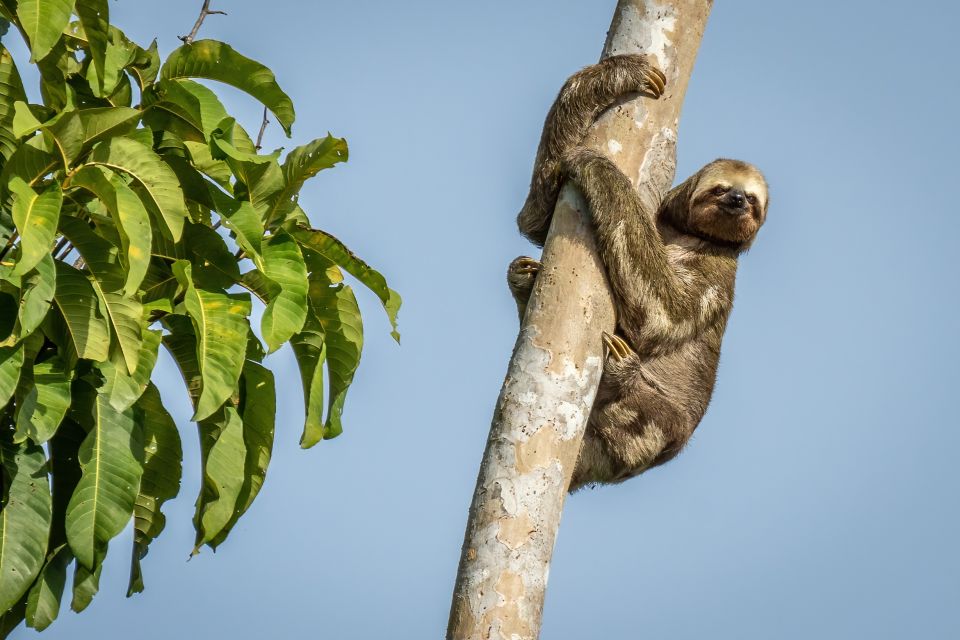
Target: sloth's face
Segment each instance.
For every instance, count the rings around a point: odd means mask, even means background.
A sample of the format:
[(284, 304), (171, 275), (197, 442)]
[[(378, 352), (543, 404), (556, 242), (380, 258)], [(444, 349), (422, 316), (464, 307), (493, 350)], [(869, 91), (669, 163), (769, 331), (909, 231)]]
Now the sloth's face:
[(749, 247), (766, 218), (768, 193), (766, 182), (759, 170), (746, 163), (730, 160), (718, 160), (704, 167), (691, 196), (687, 219), (684, 225), (694, 235), (722, 246), (743, 250)]

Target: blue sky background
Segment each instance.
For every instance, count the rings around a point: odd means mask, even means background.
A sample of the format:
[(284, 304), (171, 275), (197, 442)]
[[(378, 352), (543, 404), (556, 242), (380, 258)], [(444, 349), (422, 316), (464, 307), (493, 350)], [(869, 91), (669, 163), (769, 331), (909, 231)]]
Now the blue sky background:
[[(689, 449), (675, 461), (626, 484), (578, 494), (567, 501), (546, 602), (543, 638), (932, 639), (960, 637), (957, 392), (957, 161), (960, 90), (956, 79), (958, 3), (769, 2), (717, 2), (703, 41), (681, 120), (678, 180), (717, 156), (744, 158), (765, 170), (773, 193), (769, 219), (754, 249), (743, 260), (714, 400)], [(80, 617), (66, 610), (44, 637), (51, 639), (284, 638), (438, 638), (444, 632), (466, 515), (492, 411), (516, 334), (516, 317), (503, 278), (508, 260), (533, 251), (515, 229), (544, 115), (566, 75), (598, 58), (615, 2), (548, 0), (308, 2), (213, 1), (230, 16), (211, 16), (201, 32), (271, 66), (298, 108), (293, 141), (272, 124), (266, 146), (293, 146), (330, 131), (349, 140), (352, 159), (307, 185), (303, 202), (314, 223), (334, 233), (385, 274), (404, 297), (399, 348), (373, 295), (361, 295), (368, 333), (364, 360), (347, 403), (344, 436), (300, 452), (301, 394), (293, 357), (284, 350), (267, 361), (279, 372), (280, 407), (274, 460), (261, 496), (219, 551), (187, 560), (194, 539), (190, 518), (199, 484), (197, 445), (184, 390), (168, 360), (161, 363), (161, 390), (183, 429), (186, 475), (180, 497), (165, 508), (169, 525), (144, 562), (147, 592), (125, 600), (130, 532), (113, 542), (97, 599)], [(164, 54), (191, 28), (201, 1), (134, 2), (110, 2), (114, 21), (142, 44), (157, 34)], [(260, 108), (240, 93), (225, 89), (229, 108), (254, 132)]]

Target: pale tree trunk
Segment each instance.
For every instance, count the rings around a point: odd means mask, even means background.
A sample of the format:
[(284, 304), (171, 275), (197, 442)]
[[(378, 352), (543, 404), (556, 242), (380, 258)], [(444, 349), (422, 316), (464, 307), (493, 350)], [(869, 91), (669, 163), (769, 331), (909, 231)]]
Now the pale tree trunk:
[[(567, 183), (561, 192), (542, 257), (543, 266), (530, 301), (496, 408), (471, 507), (453, 599), (447, 637), (454, 640), (520, 640), (538, 638), (550, 562), (562, 510), (603, 366), (602, 332), (613, 332), (616, 317), (603, 268), (597, 257), (585, 203), (576, 188)], [(666, 93), (658, 100), (637, 97), (608, 110), (591, 129), (586, 144), (605, 153), (626, 173), (654, 208), (674, 178), (676, 135), (680, 108), (713, 0), (619, 0), (602, 57), (624, 53), (647, 53), (667, 76)]]

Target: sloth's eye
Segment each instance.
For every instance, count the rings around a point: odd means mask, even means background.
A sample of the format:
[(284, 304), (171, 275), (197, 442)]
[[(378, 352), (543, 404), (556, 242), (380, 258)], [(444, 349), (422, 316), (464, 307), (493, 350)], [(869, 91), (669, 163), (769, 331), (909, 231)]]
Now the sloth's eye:
[(716, 195), (720, 195), (724, 193), (727, 189), (722, 186), (716, 186), (711, 190), (712, 194)]
[(756, 196), (752, 194), (748, 194), (747, 197), (747, 201), (751, 204), (756, 204), (757, 200)]

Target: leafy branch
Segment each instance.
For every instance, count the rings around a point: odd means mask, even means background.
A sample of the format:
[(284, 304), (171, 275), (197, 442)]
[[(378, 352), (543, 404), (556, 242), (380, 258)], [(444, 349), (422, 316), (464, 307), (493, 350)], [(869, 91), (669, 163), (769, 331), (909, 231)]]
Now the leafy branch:
[[(68, 572), (73, 571), (72, 608), (81, 612), (95, 596), (110, 541), (132, 521), (133, 546), (128, 595), (144, 590), (143, 557), (164, 527), (163, 503), (178, 496), (183, 463), (180, 431), (151, 380), (160, 348), (166, 349), (179, 367), (201, 442), (202, 488), (195, 504), (195, 549), (220, 546), (259, 493), (266, 476), (273, 447), (276, 393), (268, 355), (289, 344), (297, 361), (304, 392), (303, 448), (342, 433), (345, 398), (362, 355), (363, 324), (349, 275), (380, 298), (395, 336), (400, 299), (381, 275), (331, 235), (312, 226), (300, 192), (306, 181), (348, 159), (347, 141), (328, 134), (287, 152), (259, 153), (269, 111), (289, 137), (295, 118), (293, 103), (267, 67), (217, 40), (194, 40), (210, 9), (208, 0), (185, 43), (162, 60), (155, 45), (137, 45), (109, 21), (108, 0), (43, 3), (0, 1), (0, 17), (16, 27), (36, 60), (43, 103), (29, 103), (14, 56), (0, 43), (0, 361), (0, 612), (0, 639), (22, 622), (42, 630), (57, 618)], [(209, 82), (233, 85), (264, 105), (264, 116), (256, 141), (225, 109)], [(259, 306), (260, 324), (250, 322)]]

